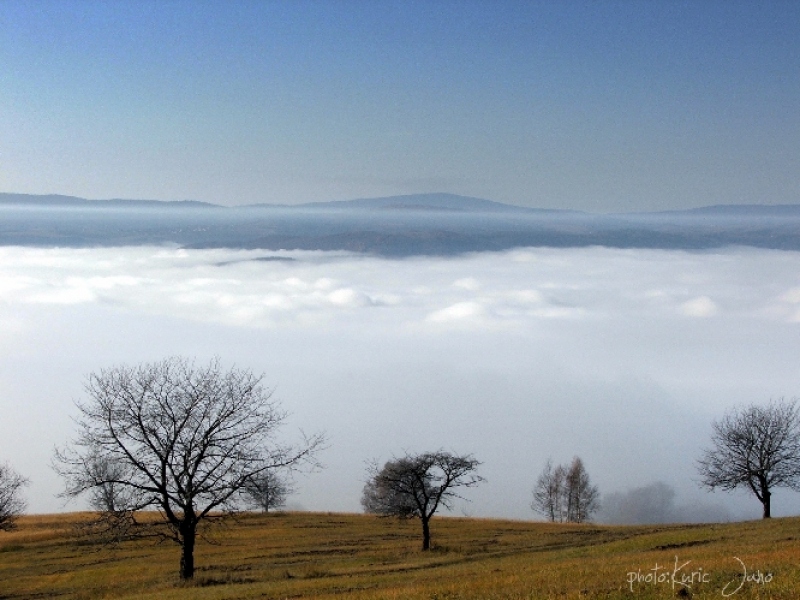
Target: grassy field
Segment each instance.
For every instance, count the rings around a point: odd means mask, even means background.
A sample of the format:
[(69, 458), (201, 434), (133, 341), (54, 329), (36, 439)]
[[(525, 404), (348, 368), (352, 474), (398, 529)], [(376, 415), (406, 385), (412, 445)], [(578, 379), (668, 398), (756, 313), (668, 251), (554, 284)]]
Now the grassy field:
[(355, 598), (359, 599), (402, 598), (438, 600), (520, 598), (710, 598), (775, 599), (800, 599), (800, 518), (730, 524), (621, 527), (555, 524), (459, 518), (433, 518), (432, 525), (434, 551), (421, 553), (419, 523), (352, 514), (277, 513), (268, 515), (248, 514), (213, 529), (196, 550), (197, 577), (189, 583), (178, 580), (179, 547), (170, 542), (130, 541), (113, 548), (76, 538), (74, 524), (87, 516), (78, 514), (23, 517), (15, 531), (0, 534), (0, 598), (145, 599)]

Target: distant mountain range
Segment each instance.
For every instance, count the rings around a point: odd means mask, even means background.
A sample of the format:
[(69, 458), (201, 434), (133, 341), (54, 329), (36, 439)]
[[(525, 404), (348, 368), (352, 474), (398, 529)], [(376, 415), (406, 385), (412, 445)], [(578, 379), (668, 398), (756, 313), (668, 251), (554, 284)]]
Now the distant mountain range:
[(192, 200), (169, 202), (153, 200), (92, 200), (60, 195), (0, 194), (0, 245), (88, 247), (157, 244), (170, 244), (188, 248), (343, 250), (387, 256), (444, 255), (527, 246), (580, 247), (595, 245), (622, 248), (707, 249), (733, 245), (800, 251), (800, 205), (742, 205), (714, 206), (680, 211), (610, 214), (596, 214), (574, 211), (533, 209), (451, 194), (425, 194), (294, 205), (257, 205), (226, 207)]

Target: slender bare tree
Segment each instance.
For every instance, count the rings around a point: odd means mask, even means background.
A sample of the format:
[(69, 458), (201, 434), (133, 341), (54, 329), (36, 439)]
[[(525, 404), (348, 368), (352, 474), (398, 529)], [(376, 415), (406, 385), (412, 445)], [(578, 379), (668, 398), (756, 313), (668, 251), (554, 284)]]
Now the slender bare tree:
[(565, 481), (566, 509), (567, 521), (578, 523), (587, 521), (600, 507), (599, 492), (598, 488), (591, 484), (589, 476), (584, 467), (582, 460), (576, 456), (566, 472)]
[(566, 508), (563, 502), (566, 473), (562, 465), (553, 468), (552, 460), (548, 460), (545, 467), (539, 477), (535, 486), (531, 508), (544, 516), (551, 522), (563, 522), (566, 516)]
[(530, 508), (544, 516), (551, 522), (583, 522), (589, 520), (592, 514), (598, 510), (600, 505), (598, 488), (591, 483), (582, 461), (579, 457), (575, 457), (569, 467), (559, 465), (554, 468), (551, 459), (547, 462), (545, 467), (537, 480)]
[(20, 475), (9, 464), (0, 464), (0, 530), (9, 530), (14, 528), (16, 519), (19, 515), (23, 513), (27, 505), (21, 494), (22, 488), (28, 484), (28, 480)]
[[(184, 580), (193, 577), (195, 541), (200, 524), (240, 509), (241, 492), (252, 479), (272, 469), (293, 467), (311, 459), (322, 444), (322, 436), (313, 436), (297, 448), (279, 445), (274, 437), (285, 416), (261, 382), (263, 377), (241, 369), (223, 370), (217, 358), (204, 367), (183, 358), (173, 357), (156, 363), (115, 367), (89, 375), (86, 385), (89, 400), (79, 405), (78, 435), (73, 442), (56, 453), (55, 468), (65, 477), (67, 498), (92, 493), (94, 502), (132, 512), (149, 507), (157, 508), (163, 518), (164, 535), (181, 546), (180, 575)], [(123, 499), (122, 508), (115, 504)]]
[(374, 465), (369, 469), (369, 478), (363, 490), (362, 505), (366, 512), (402, 518), (417, 518), (421, 519), (423, 539), (422, 550), (430, 550), (430, 519), (440, 507), (451, 509), (453, 500), (461, 497), (454, 491), (458, 488), (472, 487), (485, 480), (475, 472), (480, 463), (470, 455), (460, 456), (441, 451), (407, 456), (387, 461), (381, 469)]
[(777, 487), (786, 487), (800, 491), (800, 409), (796, 401), (781, 400), (764, 406), (751, 405), (731, 410), (720, 420), (713, 423), (712, 447), (705, 450), (697, 466), (702, 479), (701, 484), (711, 490), (720, 489), (728, 491), (743, 487), (752, 492), (763, 506), (763, 518), (770, 518), (772, 490)]

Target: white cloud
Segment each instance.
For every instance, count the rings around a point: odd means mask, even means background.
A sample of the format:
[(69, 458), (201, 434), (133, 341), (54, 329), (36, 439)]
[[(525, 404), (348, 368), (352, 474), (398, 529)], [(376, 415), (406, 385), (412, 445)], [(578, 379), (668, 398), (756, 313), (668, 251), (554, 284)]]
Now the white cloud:
[(118, 287), (132, 287), (137, 286), (145, 281), (141, 278), (124, 275), (118, 275), (116, 276), (73, 277), (68, 277), (64, 280), (66, 285), (77, 287), (83, 287), (95, 290), (109, 290)]
[(9, 303), (86, 304), (101, 302), (130, 310), (197, 321), (264, 327), (285, 327), (293, 324), (351, 323), (351, 312), (381, 306), (391, 313), (365, 313), (359, 318), (385, 321), (394, 317), (406, 323), (461, 321), (476, 327), (526, 326), (540, 319), (615, 318), (666, 318), (671, 310), (696, 319), (718, 315), (721, 301), (728, 311), (793, 322), (799, 317), (800, 287), (785, 287), (777, 294), (767, 286), (767, 277), (774, 279), (774, 272), (765, 272), (763, 286), (748, 286), (740, 276), (753, 273), (751, 256), (707, 255), (660, 251), (634, 253), (602, 249), (533, 249), (471, 255), (447, 260), (413, 259), (398, 261), (313, 252), (281, 253), (295, 261), (255, 261), (265, 252), (218, 250), (192, 251), (157, 248), (58, 250), (7, 248), (0, 254), (0, 298)]
[(544, 302), (544, 296), (537, 290), (524, 289), (522, 290), (517, 290), (509, 292), (506, 297), (513, 303), (517, 303), (521, 305), (537, 305)]
[(701, 296), (685, 302), (680, 305), (680, 311), (685, 315), (690, 317), (705, 318), (715, 316), (718, 312), (718, 307), (708, 296)]
[(30, 301), (43, 304), (73, 304), (92, 303), (97, 299), (97, 295), (87, 287), (83, 287), (67, 285), (63, 287), (59, 287), (49, 290), (38, 292), (30, 296)]
[(587, 315), (583, 309), (553, 306), (535, 310), (530, 313), (533, 316), (544, 319), (578, 319)]
[(313, 287), (318, 290), (323, 291), (329, 290), (333, 288), (336, 284), (336, 280), (327, 277), (323, 277), (318, 279), (313, 283)]
[[(290, 277), (282, 281), (288, 289), (301, 290), (307, 290), (309, 287), (309, 285), (298, 277)], [(324, 280), (326, 282), (330, 280)]]
[(439, 310), (432, 313), (426, 319), (431, 322), (470, 321), (474, 321), (485, 316), (486, 312), (481, 304), (477, 302), (460, 302)]
[(481, 286), (480, 282), (476, 279), (472, 277), (457, 279), (453, 284), (454, 287), (463, 289), (469, 291), (475, 291), (480, 290)]
[[(46, 466), (53, 446), (70, 432), (69, 410), (87, 372), (118, 362), (138, 362), (176, 353), (222, 359), (263, 371), (296, 421), (309, 431), (322, 427), (331, 433), (331, 448), (322, 459), (330, 468), (304, 482), (300, 502), (311, 508), (357, 510), (363, 460), (403, 451), (443, 447), (475, 453), (485, 464), (488, 491), (475, 490), (474, 513), (526, 517), (531, 478), (549, 456), (561, 463), (580, 453), (603, 492), (648, 483), (656, 470), (674, 486), (693, 489), (691, 465), (707, 436), (709, 423), (732, 404), (798, 395), (795, 358), (800, 352), (800, 293), (797, 282), (798, 253), (750, 250), (703, 253), (593, 249), (531, 249), (457, 257), (394, 260), (318, 252), (285, 252), (294, 261), (255, 261), (267, 252), (141, 248), (83, 250), (0, 248), (0, 410), (15, 417), (0, 423), (0, 457), (30, 468), (32, 511), (61, 509), (52, 496), (60, 484)], [(44, 457), (37, 468), (31, 457)], [(624, 477), (617, 467), (626, 461)]]
[(367, 295), (350, 288), (340, 288), (328, 294), (327, 297), (334, 306), (354, 308), (365, 306), (371, 306), (373, 303)]
[(17, 296), (21, 291), (32, 288), (40, 284), (38, 281), (32, 278), (12, 272), (4, 272), (0, 274), (0, 299), (7, 298), (12, 299)]
[(781, 295), (779, 299), (783, 302), (794, 304), (800, 304), (800, 287), (794, 287)]
[(293, 309), (294, 305), (290, 298), (287, 295), (278, 293), (268, 293), (261, 298), (261, 303), (268, 308), (283, 311), (287, 311)]

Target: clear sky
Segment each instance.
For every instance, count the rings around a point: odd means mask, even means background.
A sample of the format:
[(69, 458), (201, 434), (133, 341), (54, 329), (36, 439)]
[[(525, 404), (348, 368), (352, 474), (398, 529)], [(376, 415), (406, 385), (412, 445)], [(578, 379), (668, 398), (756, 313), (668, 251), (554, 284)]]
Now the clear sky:
[(288, 203), (438, 191), (469, 195), (520, 205), (598, 211), (656, 210), (724, 203), (794, 203), (800, 201), (800, 3), (736, 1), (544, 2), (529, 1), (312, 1), (192, 2), (1, 0), (0, 5), (0, 192), (68, 194), (91, 198), (197, 199), (221, 204)]

